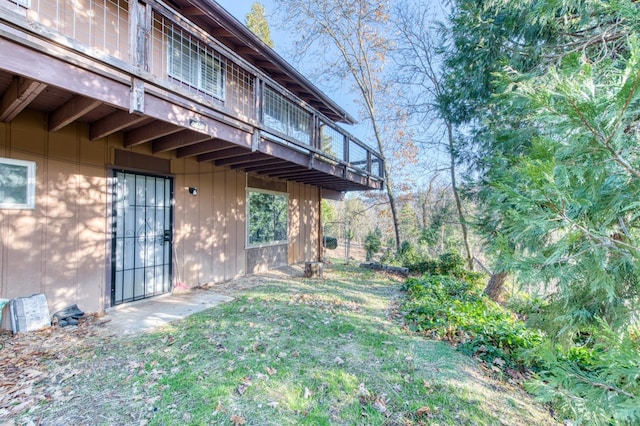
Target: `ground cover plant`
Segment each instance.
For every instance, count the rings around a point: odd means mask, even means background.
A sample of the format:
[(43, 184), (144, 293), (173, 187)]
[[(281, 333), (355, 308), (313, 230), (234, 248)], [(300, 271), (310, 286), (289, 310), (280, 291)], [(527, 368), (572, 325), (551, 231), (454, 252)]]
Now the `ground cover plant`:
[[(16, 424), (133, 424), (148, 425), (191, 424), (267, 425), (308, 424), (316, 425), (525, 424), (555, 424), (549, 414), (518, 389), (485, 376), (475, 362), (455, 351), (446, 343), (428, 340), (405, 329), (397, 306), (401, 298), (400, 280), (350, 266), (334, 266), (326, 268), (323, 280), (309, 280), (298, 276), (265, 278), (257, 285), (238, 293), (235, 301), (206, 310), (151, 333), (133, 337), (103, 336), (90, 333), (68, 348), (38, 346), (40, 363), (30, 365), (30, 369), (43, 372), (41, 380), (34, 382), (29, 392), (36, 402), (14, 417)], [(13, 407), (0, 406), (0, 415)]]
[(464, 272), (462, 258), (447, 253), (438, 259), (417, 263), (428, 265), (430, 273), (408, 279), (403, 287), (408, 294), (402, 310), (411, 329), (432, 337), (450, 341), (462, 352), (485, 362), (490, 369), (505, 379), (522, 384), (541, 400), (551, 404), (560, 417), (569, 419), (575, 424), (613, 425), (637, 424), (640, 417), (640, 405), (637, 401), (640, 394), (640, 339), (637, 332), (618, 333), (603, 319), (599, 320), (597, 326), (585, 327), (577, 338), (563, 342), (535, 327), (539, 317), (554, 308), (553, 303), (524, 294), (514, 298), (504, 307), (484, 295), (477, 274)]

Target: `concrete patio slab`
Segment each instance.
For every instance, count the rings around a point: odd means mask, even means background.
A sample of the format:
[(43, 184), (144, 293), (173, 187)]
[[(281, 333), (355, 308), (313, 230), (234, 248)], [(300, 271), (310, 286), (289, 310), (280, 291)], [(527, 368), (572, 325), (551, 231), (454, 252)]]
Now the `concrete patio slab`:
[(198, 289), (179, 294), (170, 294), (121, 305), (107, 310), (104, 320), (108, 321), (107, 327), (110, 333), (115, 335), (132, 334), (151, 331), (157, 328), (219, 304), (233, 300), (235, 298), (212, 291)]

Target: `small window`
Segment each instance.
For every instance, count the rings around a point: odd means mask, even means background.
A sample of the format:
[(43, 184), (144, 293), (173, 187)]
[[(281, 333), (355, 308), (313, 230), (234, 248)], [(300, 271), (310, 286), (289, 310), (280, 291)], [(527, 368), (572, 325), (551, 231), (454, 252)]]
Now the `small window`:
[(168, 72), (169, 76), (218, 99), (224, 100), (224, 87), (223, 64), (221, 59), (215, 56), (212, 51), (198, 41), (187, 34), (173, 28), (169, 30), (168, 51), (169, 56), (168, 67)]
[(35, 179), (36, 163), (31, 161), (27, 161), (4, 158), (0, 158), (0, 209), (35, 209)]
[(255, 190), (248, 190), (248, 246), (255, 246), (286, 243), (288, 240), (288, 194), (275, 193)]

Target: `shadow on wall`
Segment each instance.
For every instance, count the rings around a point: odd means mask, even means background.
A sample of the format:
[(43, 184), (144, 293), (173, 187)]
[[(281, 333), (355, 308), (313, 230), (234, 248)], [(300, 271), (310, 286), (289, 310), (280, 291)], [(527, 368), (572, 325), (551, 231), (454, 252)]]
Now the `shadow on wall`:
[(61, 161), (22, 157), (37, 162), (36, 206), (34, 210), (0, 210), (0, 218), (2, 257), (2, 297), (9, 298), (28, 296), (43, 292), (47, 297), (49, 307), (52, 313), (75, 302), (87, 311), (102, 311), (105, 283), (105, 269), (107, 253), (106, 226), (107, 181), (104, 168), (92, 167), (82, 167), (82, 171), (93, 175), (79, 174), (80, 166)]

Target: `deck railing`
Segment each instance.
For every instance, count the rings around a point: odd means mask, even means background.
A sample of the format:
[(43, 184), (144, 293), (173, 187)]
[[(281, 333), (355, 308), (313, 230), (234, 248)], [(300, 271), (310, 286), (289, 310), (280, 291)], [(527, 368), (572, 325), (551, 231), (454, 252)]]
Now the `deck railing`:
[(350, 171), (379, 179), (383, 179), (383, 163), (380, 155), (304, 102), (169, 6), (157, 1), (150, 6), (125, 0), (0, 0), (0, 7), (11, 10), (25, 18), (27, 22), (39, 24), (43, 30), (38, 32), (43, 36), (61, 35), (73, 42), (68, 44), (94, 59), (110, 65), (127, 63), (137, 78), (161, 83), (162, 87), (259, 128), (263, 136), (321, 156), (326, 160), (344, 166)]

